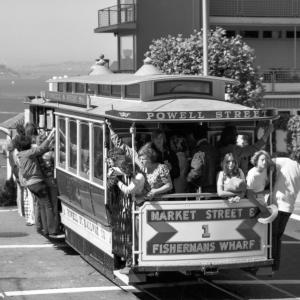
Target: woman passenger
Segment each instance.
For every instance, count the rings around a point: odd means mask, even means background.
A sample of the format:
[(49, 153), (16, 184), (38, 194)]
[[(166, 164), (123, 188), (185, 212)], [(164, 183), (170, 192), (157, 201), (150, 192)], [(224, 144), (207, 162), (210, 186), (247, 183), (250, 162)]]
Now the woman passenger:
[(135, 151), (133, 152), (132, 148), (122, 142), (122, 141), (114, 131), (110, 123), (107, 119), (106, 123), (110, 131), (111, 140), (115, 147), (120, 149), (124, 151), (126, 155), (132, 158), (134, 155), (135, 159), (135, 162), (139, 169), (144, 175), (146, 180), (146, 185), (148, 191), (145, 196), (143, 200), (151, 200), (155, 197), (159, 195), (164, 194), (173, 189), (173, 187), (170, 175), (170, 172), (167, 166), (158, 162), (158, 154), (153, 147), (151, 143), (147, 143), (140, 149), (138, 153)]
[(238, 166), (237, 160), (234, 157), (232, 153), (227, 153), (224, 158), (222, 164), (222, 171), (219, 172), (217, 180), (217, 191), (219, 197), (228, 198), (230, 203), (235, 202), (239, 202), (241, 198), (245, 197), (246, 187), (245, 177), (243, 172)]
[(269, 154), (265, 150), (260, 150), (255, 153), (251, 159), (251, 163), (255, 166), (250, 169), (247, 175), (247, 195), (248, 199), (258, 206), (260, 210), (260, 214), (258, 220), (259, 222), (264, 224), (271, 223), (277, 217), (278, 211), (277, 207), (274, 204), (267, 206), (269, 195), (265, 189), (270, 180), (269, 179), (269, 170), (273, 167), (273, 163)]

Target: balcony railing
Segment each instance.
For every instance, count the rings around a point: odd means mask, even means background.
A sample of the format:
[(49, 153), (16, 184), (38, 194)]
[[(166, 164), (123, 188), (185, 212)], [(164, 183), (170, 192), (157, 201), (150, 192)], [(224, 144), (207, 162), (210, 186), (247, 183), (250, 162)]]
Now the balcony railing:
[(263, 78), (263, 82), (266, 83), (300, 83), (300, 69), (283, 69), (277, 68), (279, 69), (272, 69), (265, 71), (262, 72)]
[(98, 26), (99, 28), (104, 27), (122, 24), (127, 23), (133, 23), (136, 21), (135, 10), (135, 4), (119, 4), (121, 5), (112, 6), (98, 11)]
[(300, 17), (300, 0), (225, 0), (210, 0), (210, 16), (237, 17)]

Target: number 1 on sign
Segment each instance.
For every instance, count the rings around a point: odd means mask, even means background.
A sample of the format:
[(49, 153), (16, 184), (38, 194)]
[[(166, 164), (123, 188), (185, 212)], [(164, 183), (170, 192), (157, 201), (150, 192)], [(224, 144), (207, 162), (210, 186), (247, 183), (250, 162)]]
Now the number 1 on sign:
[(210, 237), (209, 228), (208, 230), (208, 225), (202, 225), (203, 235), (202, 233), (202, 238), (209, 238)]

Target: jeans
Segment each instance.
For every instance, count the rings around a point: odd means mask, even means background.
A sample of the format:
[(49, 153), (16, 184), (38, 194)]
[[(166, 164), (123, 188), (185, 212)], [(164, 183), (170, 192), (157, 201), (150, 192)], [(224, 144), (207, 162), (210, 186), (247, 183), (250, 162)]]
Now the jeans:
[(277, 217), (272, 224), (272, 256), (274, 260), (273, 269), (274, 271), (278, 271), (280, 266), (281, 246), (281, 240), (291, 213), (283, 212), (284, 211), (279, 211)]

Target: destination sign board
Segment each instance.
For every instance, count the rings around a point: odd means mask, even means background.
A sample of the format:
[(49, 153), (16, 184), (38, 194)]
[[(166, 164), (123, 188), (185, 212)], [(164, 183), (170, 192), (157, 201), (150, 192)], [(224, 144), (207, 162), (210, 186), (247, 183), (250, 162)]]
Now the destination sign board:
[(105, 114), (111, 116), (123, 119), (137, 120), (160, 121), (170, 121), (175, 120), (177, 121), (182, 120), (186, 121), (191, 120), (225, 120), (229, 119), (244, 120), (250, 119), (254, 120), (265, 119), (275, 116), (275, 111), (271, 109), (250, 109), (248, 110), (224, 110), (202, 111), (166, 111), (152, 112), (130, 111), (126, 111), (110, 110), (105, 112)]
[(88, 95), (86, 94), (81, 94), (75, 93), (77, 94), (59, 92), (47, 91), (45, 93), (45, 98), (52, 102), (56, 102), (65, 104), (81, 106), (87, 106), (88, 102)]
[(257, 222), (258, 208), (246, 200), (243, 201), (237, 205), (229, 206), (227, 201), (219, 200), (211, 202), (211, 200), (191, 204), (187, 207), (186, 203), (169, 203), (157, 205), (149, 203), (142, 206), (142, 218), (141, 225), (144, 230), (141, 239), (142, 254), (140, 260), (146, 264), (153, 260), (164, 263), (169, 260), (195, 260), (199, 261), (208, 259), (261, 256), (266, 254), (265, 249), (267, 227)]

